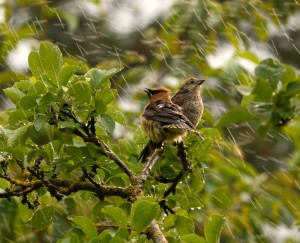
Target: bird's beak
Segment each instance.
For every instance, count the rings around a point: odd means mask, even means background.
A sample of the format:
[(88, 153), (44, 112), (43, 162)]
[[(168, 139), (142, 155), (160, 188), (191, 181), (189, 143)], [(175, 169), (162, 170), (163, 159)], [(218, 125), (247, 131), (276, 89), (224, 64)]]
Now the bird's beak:
[(147, 94), (149, 97), (150, 99), (151, 95), (151, 90), (149, 88), (145, 88), (144, 90)]
[(197, 79), (197, 84), (200, 85), (206, 80), (203, 79)]

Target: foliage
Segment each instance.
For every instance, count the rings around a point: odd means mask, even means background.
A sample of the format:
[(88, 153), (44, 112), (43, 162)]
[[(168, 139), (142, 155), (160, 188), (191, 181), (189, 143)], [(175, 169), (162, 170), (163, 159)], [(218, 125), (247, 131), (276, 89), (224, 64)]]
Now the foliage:
[[(1, 187), (4, 191), (0, 196), (5, 198), (20, 197), (16, 202), (27, 205), (30, 210), (20, 211), (20, 216), (24, 223), (31, 224), (35, 231), (47, 230), (55, 226), (55, 215), (65, 216), (69, 220), (60, 236), (51, 236), (56, 240), (69, 231), (64, 240), (72, 238), (89, 240), (130, 239), (143, 237), (140, 233), (148, 234), (145, 230), (155, 218), (164, 224), (164, 212), (160, 207), (159, 201), (168, 185), (152, 179), (137, 183), (138, 178), (134, 174), (140, 173), (142, 165), (136, 161), (139, 150), (133, 151), (130, 147), (142, 144), (139, 139), (132, 141), (123, 139), (118, 148), (111, 140), (116, 121), (124, 124), (125, 119), (122, 113), (117, 111), (114, 102), (118, 92), (111, 87), (109, 78), (121, 71), (122, 67), (108, 70), (92, 69), (83, 75), (74, 74), (80, 67), (63, 64), (62, 56), (58, 47), (50, 43), (42, 42), (38, 51), (30, 52), (29, 62), (33, 75), (29, 80), (21, 80), (3, 91), (15, 103), (15, 108), (9, 110), (9, 124), (2, 129), (1, 149), (2, 153), (1, 164)], [(173, 217), (174, 223), (168, 226), (166, 234), (177, 229), (177, 233), (169, 240), (185, 236), (186, 240), (194, 238), (194, 221), (188, 217), (190, 205), (193, 201), (193, 207), (200, 207), (202, 203), (194, 201), (195, 194), (182, 191), (178, 187), (178, 194), (165, 199), (173, 208), (182, 207), (180, 214)], [(216, 242), (222, 227), (223, 218), (215, 215), (205, 228), (205, 236), (208, 242)], [(172, 165), (165, 155), (164, 162), (156, 167), (154, 173), (171, 178), (180, 171), (179, 161), (171, 173), (165, 174)], [(83, 216), (79, 215), (76, 205), (88, 200), (92, 209)], [(110, 228), (97, 235), (96, 223), (102, 224), (99, 228)], [(143, 194), (134, 189), (145, 185)], [(195, 173), (193, 180), (197, 180), (202, 173)], [(200, 160), (194, 169), (201, 170)], [(212, 130), (206, 134), (209, 142)], [(106, 109), (110, 105), (115, 109)], [(127, 154), (122, 151), (131, 151)], [(195, 187), (199, 186), (194, 181)]]
[[(108, 242), (147, 241), (156, 225), (169, 242), (218, 242), (219, 238), (224, 242), (268, 242), (276, 240), (277, 227), (292, 228), (299, 224), (299, 185), (300, 137), (299, 100), (300, 78), (297, 70), (281, 61), (299, 65), (296, 37), (291, 36), (285, 24), (297, 9), (297, 3), (291, 0), (279, 1), (206, 1), (176, 2), (166, 17), (156, 19), (146, 27), (125, 35), (115, 34), (100, 10), (97, 17), (88, 16), (86, 11), (68, 11), (64, 5), (73, 1), (26, 1), (4, 2), (6, 23), (1, 23), (0, 49), (2, 64), (0, 68), (0, 84), (7, 87), (5, 93), (16, 107), (0, 112), (0, 175), (0, 197), (9, 198), (0, 200), (0, 241), (39, 241), (78, 242), (95, 241)], [(162, 198), (172, 182), (165, 183), (161, 178), (173, 179), (183, 168), (174, 147), (168, 144), (145, 181), (141, 180), (144, 166), (135, 160), (147, 140), (137, 125), (137, 119), (147, 98), (139, 92), (141, 86), (156, 86), (165, 85), (175, 90), (167, 81), (170, 77), (178, 82), (188, 76), (204, 76), (206, 80), (203, 91), (205, 112), (198, 128), (205, 140), (200, 142), (192, 133), (185, 140), (188, 158), (192, 163), (192, 173), (187, 174), (176, 187), (176, 194)], [(6, 60), (9, 53), (23, 40), (29, 41), (36, 50), (29, 54), (30, 75), (11, 70)], [(214, 67), (208, 60), (210, 55), (215, 55), (224, 44), (234, 47), (232, 57), (221, 66)], [(253, 49), (253, 43), (270, 43), (262, 48), (273, 51), (279, 60), (269, 58), (261, 61), (259, 50)], [(280, 32), (284, 29), (284, 41), (276, 42), (269, 30), (270, 26)], [(256, 66), (254, 71), (244, 67), (241, 60)], [(269, 226), (276, 227), (272, 235), (265, 230)], [(121, 126), (125, 131), (122, 136), (116, 135)], [(123, 109), (127, 99), (133, 107)], [(293, 47), (291, 53), (284, 48), (289, 45)], [(51, 40), (56, 45), (39, 40)], [(94, 0), (85, 2), (102, 4)]]

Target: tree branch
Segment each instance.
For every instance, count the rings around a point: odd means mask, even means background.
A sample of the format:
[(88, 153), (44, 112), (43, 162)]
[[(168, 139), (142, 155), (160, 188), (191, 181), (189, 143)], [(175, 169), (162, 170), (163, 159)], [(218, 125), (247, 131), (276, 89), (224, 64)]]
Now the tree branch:
[(160, 229), (160, 228), (156, 220), (153, 220), (150, 224), (146, 231), (146, 234), (154, 241), (152, 242), (159, 243), (166, 243), (168, 242)]
[[(119, 196), (122, 198), (128, 198), (134, 196), (135, 191), (134, 191), (133, 187), (128, 187), (124, 188), (118, 187), (104, 186), (99, 184), (95, 185), (88, 181), (83, 181), (72, 179), (61, 179), (55, 178), (53, 179), (48, 179), (47, 181), (56, 188), (58, 192), (64, 195), (68, 195), (82, 190), (94, 192), (99, 198), (103, 198), (103, 196)], [(20, 180), (10, 179), (11, 183), (20, 188), (13, 190), (9, 189), (5, 192), (0, 194), (0, 198), (10, 198), (14, 196), (20, 197), (21, 196), (44, 186), (46, 186), (44, 181), (40, 180), (30, 181), (24, 181)]]
[(163, 152), (164, 151), (163, 148), (156, 148), (154, 152), (145, 165), (142, 171), (139, 176), (139, 177), (142, 181), (146, 181), (151, 172), (153, 167), (158, 159), (159, 159)]

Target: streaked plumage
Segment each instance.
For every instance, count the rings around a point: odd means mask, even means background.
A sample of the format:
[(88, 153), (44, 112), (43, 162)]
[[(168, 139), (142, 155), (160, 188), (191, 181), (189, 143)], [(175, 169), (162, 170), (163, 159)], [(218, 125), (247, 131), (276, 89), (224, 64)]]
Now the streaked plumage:
[(147, 158), (143, 156), (146, 152), (149, 156), (149, 152), (154, 148), (161, 146), (164, 141), (173, 141), (178, 142), (182, 141), (182, 138), (186, 135), (188, 131), (192, 131), (200, 135), (195, 129), (193, 124), (188, 120), (186, 116), (182, 114), (182, 109), (177, 105), (172, 102), (169, 94), (169, 90), (162, 88), (157, 88), (153, 89), (147, 89), (145, 90), (150, 98), (150, 102), (145, 108), (144, 112), (141, 116), (141, 123), (143, 129), (150, 139), (150, 144), (147, 145), (141, 154), (139, 158), (143, 158), (143, 161)]

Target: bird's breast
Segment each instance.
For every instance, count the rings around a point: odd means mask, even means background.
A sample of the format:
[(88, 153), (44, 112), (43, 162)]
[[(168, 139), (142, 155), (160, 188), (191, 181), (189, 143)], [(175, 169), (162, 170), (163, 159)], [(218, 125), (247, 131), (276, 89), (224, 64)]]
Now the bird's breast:
[(144, 131), (153, 143), (154, 142), (160, 142), (164, 139), (165, 135), (164, 135), (161, 127), (160, 122), (159, 122), (152, 120), (146, 119), (145, 117), (141, 116), (141, 121), (142, 127)]

